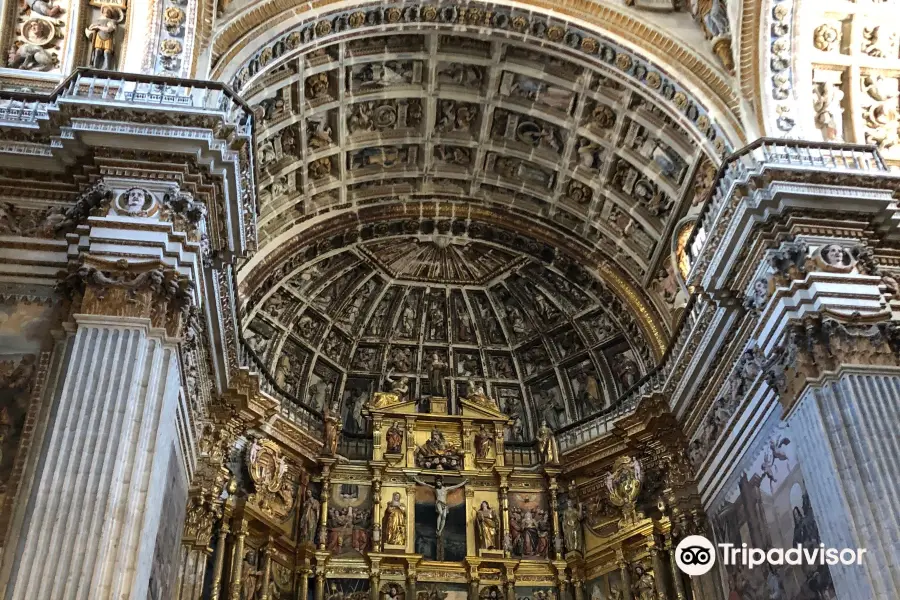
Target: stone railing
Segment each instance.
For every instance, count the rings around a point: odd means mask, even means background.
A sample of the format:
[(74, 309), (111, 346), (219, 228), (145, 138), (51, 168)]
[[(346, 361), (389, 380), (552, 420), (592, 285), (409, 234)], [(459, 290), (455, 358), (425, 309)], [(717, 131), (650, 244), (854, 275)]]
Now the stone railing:
[[(710, 191), (698, 218), (698, 224), (688, 241), (689, 255), (693, 267), (727, 199), (737, 184), (752, 175), (773, 168), (851, 173), (878, 171), (889, 171), (875, 146), (762, 138), (727, 157), (718, 171), (716, 183)], [(667, 350), (658, 365), (614, 402), (612, 406), (559, 429), (556, 433), (561, 452), (565, 453), (609, 433), (617, 420), (634, 412), (642, 398), (671, 390), (677, 382), (670, 381), (673, 372), (681, 359), (682, 352), (687, 342), (694, 337), (694, 332), (706, 311), (715, 308), (695, 293), (690, 299)], [(692, 271), (688, 277), (689, 282), (695, 275)]]
[(279, 386), (262, 361), (241, 337), (239, 344), (239, 361), (241, 366), (249, 369), (251, 373), (258, 374), (260, 390), (278, 401), (280, 414), (289, 421), (298, 425), (316, 439), (322, 439), (324, 423), (322, 413), (306, 404)]
[(691, 267), (687, 280), (692, 281), (695, 275), (693, 267), (726, 201), (736, 184), (770, 168), (788, 168), (794, 170), (826, 170), (837, 173), (853, 173), (889, 170), (875, 147), (853, 144), (761, 138), (727, 157), (718, 171), (716, 181), (698, 217), (698, 222), (687, 242), (688, 254)]
[(40, 121), (45, 120), (64, 103), (102, 104), (168, 110), (176, 110), (180, 112), (214, 113), (220, 116), (226, 124), (233, 126), (238, 135), (252, 137), (252, 110), (230, 87), (223, 83), (79, 68), (49, 94), (6, 91), (0, 91), (0, 124), (28, 127), (37, 127)]

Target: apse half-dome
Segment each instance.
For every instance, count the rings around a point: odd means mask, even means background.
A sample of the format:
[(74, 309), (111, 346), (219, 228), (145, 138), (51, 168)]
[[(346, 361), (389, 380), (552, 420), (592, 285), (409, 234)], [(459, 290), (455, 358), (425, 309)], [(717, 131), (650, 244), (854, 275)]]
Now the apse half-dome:
[(385, 387), (390, 376), (408, 376), (414, 398), (430, 395), (426, 368), (435, 352), (450, 364), (450, 394), (452, 403), (465, 395), (469, 380), (482, 384), (515, 422), (508, 435), (513, 440), (529, 440), (543, 419), (555, 429), (608, 407), (652, 365), (652, 354), (639, 337), (626, 332), (633, 327), (618, 299), (585, 275), (576, 283), (568, 272), (508, 246), (435, 231), (431, 234), (403, 235), (362, 241), (316, 257), (288, 274), (248, 311), (243, 336), (282, 389), (318, 411), (339, 399), (347, 431), (363, 433), (366, 426), (360, 411), (372, 393)]

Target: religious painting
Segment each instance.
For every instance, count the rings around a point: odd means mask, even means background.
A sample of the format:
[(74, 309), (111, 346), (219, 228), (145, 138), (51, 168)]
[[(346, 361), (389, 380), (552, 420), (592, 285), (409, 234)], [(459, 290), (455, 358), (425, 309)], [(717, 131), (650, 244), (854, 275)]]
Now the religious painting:
[(624, 596), (625, 591), (619, 571), (612, 571), (587, 582), (585, 586), (585, 595), (588, 600), (621, 600)]
[(437, 476), (432, 481), (431, 477), (416, 486), (414, 545), (415, 552), (430, 560), (459, 561), (464, 560), (466, 553), (466, 503), (463, 482), (449, 480), (445, 483), (441, 476)]
[(332, 487), (332, 492), (328, 508), (326, 540), (326, 548), (336, 556), (358, 556), (369, 550), (373, 506), (371, 488), (367, 486), (335, 483)]
[(326, 581), (325, 600), (369, 600), (370, 594), (369, 579), (329, 579)]
[(579, 418), (589, 415), (607, 408), (610, 404), (609, 393), (604, 379), (600, 376), (596, 367), (588, 357), (566, 368), (566, 373)]
[(147, 596), (148, 600), (162, 600), (175, 597), (175, 583), (179, 565), (179, 556), (181, 548), (181, 536), (186, 510), (186, 506), (183, 500), (187, 495), (186, 485), (180, 472), (181, 467), (173, 446), (169, 454), (166, 490), (161, 507), (161, 516), (156, 538)]
[(347, 380), (342, 397), (341, 410), (344, 431), (362, 434), (368, 431), (367, 422), (362, 412), (369, 400), (374, 389), (375, 383), (373, 379), (358, 377), (352, 377)]
[(416, 589), (416, 600), (469, 600), (467, 584), (459, 583), (427, 583), (419, 582)]
[(516, 600), (558, 600), (559, 596), (555, 587), (551, 586), (535, 586), (521, 587), (517, 586), (515, 589), (515, 596)]
[(551, 429), (555, 431), (569, 422), (565, 407), (565, 403), (562, 390), (555, 375), (551, 375), (531, 385), (530, 390), (534, 408), (537, 414), (537, 423), (545, 421)]
[[(819, 530), (799, 463), (791, 430), (786, 424), (779, 422), (762, 434), (753, 445), (760, 449), (744, 458), (736, 482), (720, 496), (710, 514), (716, 543), (729, 543), (764, 549), (795, 547), (799, 544), (806, 548), (817, 548), (820, 543)], [(784, 600), (814, 600), (835, 598), (835, 593), (828, 565), (785, 565), (751, 569), (735, 566), (725, 567), (728, 593), (743, 598), (778, 598)]]
[(31, 301), (0, 302), (0, 506), (7, 492), (7, 486), (14, 464), (29, 406), (31, 392), (35, 383), (38, 359), (42, 345), (51, 327), (52, 308), (47, 304)]
[(529, 492), (510, 492), (509, 497), (509, 513), (510, 529), (512, 540), (512, 552), (514, 556), (530, 559), (544, 559), (548, 557), (552, 539), (549, 505), (547, 499), (543, 493)]

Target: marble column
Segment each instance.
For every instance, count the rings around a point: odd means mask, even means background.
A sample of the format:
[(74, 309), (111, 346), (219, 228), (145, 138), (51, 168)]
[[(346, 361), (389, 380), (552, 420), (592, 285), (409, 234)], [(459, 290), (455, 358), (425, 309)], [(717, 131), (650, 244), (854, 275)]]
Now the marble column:
[(64, 372), (56, 389), (55, 408), (48, 427), (42, 463), (36, 479), (7, 594), (10, 599), (53, 598), (146, 598), (169, 467), (169, 457), (176, 433), (175, 417), (180, 381), (176, 341), (163, 330), (152, 327), (150, 319), (76, 313), (71, 329)]
[(896, 466), (900, 461), (900, 437), (897, 433), (897, 425), (900, 421), (900, 370), (893, 368), (882, 374), (845, 373), (838, 378), (806, 389), (788, 420), (797, 444), (797, 451), (821, 540), (826, 547), (866, 549), (861, 565), (830, 567), (838, 597), (858, 600), (900, 598), (900, 484)]

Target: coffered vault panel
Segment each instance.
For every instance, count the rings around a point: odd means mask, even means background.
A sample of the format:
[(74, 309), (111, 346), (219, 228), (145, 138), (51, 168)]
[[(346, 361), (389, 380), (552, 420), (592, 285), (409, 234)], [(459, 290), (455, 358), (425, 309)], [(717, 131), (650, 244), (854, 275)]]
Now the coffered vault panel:
[(265, 296), (257, 296), (245, 322), (244, 338), (266, 364), (280, 387), (318, 409), (341, 398), (348, 428), (362, 430), (362, 420), (354, 415), (354, 407), (385, 386), (389, 377), (409, 376), (414, 397), (429, 395), (427, 368), (435, 352), (450, 365), (450, 396), (464, 397), (468, 380), (480, 381), (518, 423), (509, 434), (514, 439), (530, 439), (542, 419), (555, 429), (584, 416), (606, 408), (652, 364), (653, 357), (639, 339), (626, 333), (632, 326), (615, 302), (588, 278), (577, 285), (556, 268), (517, 251), (464, 237), (434, 232), (428, 235), (392, 236), (356, 243), (320, 256), (289, 273)]
[(680, 120), (611, 74), (517, 43), (438, 33), (368, 37), (330, 45), (270, 69), (243, 91), (260, 116), (259, 147), (262, 246), (312, 216), (361, 205), (383, 196), (401, 199), (406, 195), (438, 193), (496, 201), (558, 223), (606, 254), (639, 281), (653, 274), (672, 222), (692, 199), (685, 185), (689, 171), (702, 156), (694, 138)]

